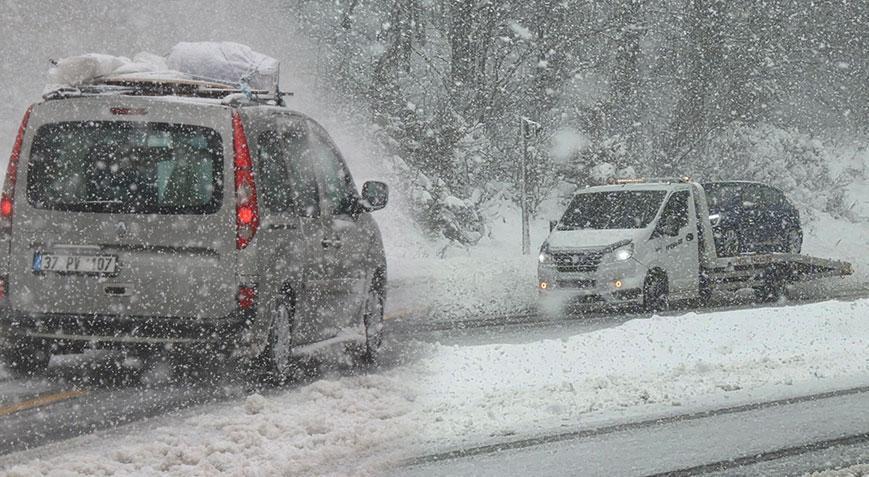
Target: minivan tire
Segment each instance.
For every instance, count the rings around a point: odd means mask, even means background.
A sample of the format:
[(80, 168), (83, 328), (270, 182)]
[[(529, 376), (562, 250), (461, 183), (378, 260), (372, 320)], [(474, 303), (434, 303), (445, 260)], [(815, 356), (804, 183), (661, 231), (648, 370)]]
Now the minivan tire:
[(297, 368), (297, 364), (292, 352), (292, 342), (294, 314), (294, 302), (290, 293), (284, 293), (272, 307), (270, 314), (270, 325), (267, 345), (261, 356), (261, 361), (268, 378), (275, 383), (281, 384), (286, 382), (292, 378)]
[(37, 376), (42, 374), (47, 370), (51, 356), (50, 350), (46, 346), (35, 343), (18, 343), (9, 349), (3, 350), (2, 355), (4, 364), (15, 377), (20, 377)]
[(351, 353), (354, 359), (354, 364), (364, 366), (376, 363), (377, 354), (382, 343), (384, 316), (384, 305), (385, 299), (382, 285), (378, 272), (370, 287), (363, 312), (362, 319), (362, 323), (364, 331), (364, 342), (358, 346)]

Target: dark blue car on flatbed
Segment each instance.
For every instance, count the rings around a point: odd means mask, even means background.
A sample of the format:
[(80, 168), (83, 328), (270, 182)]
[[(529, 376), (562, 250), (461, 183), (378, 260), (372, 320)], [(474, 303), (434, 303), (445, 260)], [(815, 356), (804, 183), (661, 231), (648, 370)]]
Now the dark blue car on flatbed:
[(762, 183), (742, 181), (720, 181), (703, 183), (703, 188), (706, 192), (716, 248), (721, 256), (735, 256), (748, 253), (782, 252), (798, 254), (801, 250), (803, 237), (798, 210), (779, 189)]

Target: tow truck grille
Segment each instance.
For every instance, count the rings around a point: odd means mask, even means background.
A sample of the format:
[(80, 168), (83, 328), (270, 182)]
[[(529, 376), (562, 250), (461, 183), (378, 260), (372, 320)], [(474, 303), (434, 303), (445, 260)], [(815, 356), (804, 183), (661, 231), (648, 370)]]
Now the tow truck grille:
[(559, 272), (591, 272), (596, 271), (603, 255), (602, 252), (595, 251), (591, 252), (558, 253), (553, 255), (554, 260), (556, 267)]

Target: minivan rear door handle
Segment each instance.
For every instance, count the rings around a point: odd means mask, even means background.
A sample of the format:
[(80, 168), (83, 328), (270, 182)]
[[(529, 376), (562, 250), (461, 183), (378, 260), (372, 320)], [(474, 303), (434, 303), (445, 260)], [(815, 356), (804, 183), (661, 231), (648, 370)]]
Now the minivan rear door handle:
[(293, 223), (272, 223), (265, 226), (265, 228), (272, 230), (295, 230), (297, 227), (297, 225)]

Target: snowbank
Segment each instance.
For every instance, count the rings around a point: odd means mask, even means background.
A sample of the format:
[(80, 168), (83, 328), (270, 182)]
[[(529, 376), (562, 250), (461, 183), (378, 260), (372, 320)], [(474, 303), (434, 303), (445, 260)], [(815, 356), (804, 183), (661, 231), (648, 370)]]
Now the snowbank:
[(860, 464), (840, 469), (834, 469), (811, 473), (806, 475), (813, 477), (860, 477), (869, 476), (869, 464)]
[[(531, 222), (531, 255), (521, 255), (521, 226), (519, 213), (513, 204), (499, 203), (486, 212), (491, 232), (475, 246), (463, 247), (454, 243), (415, 242), (409, 247), (400, 242), (402, 237), (384, 233), (390, 287), (387, 302), (387, 315), (404, 316), (431, 321), (466, 319), (488, 315), (517, 313), (529, 310), (536, 304), (537, 251), (548, 233), (548, 226), (545, 216)], [(380, 225), (389, 226), (389, 219)]]
[(64, 443), (65, 447), (75, 449), (57, 456), (35, 459), (4, 469), (4, 461), (16, 460), (15, 453), (0, 459), (0, 473), (9, 477), (49, 475), (78, 476), (104, 475), (377, 475), (383, 473), (389, 463), (402, 458), (401, 445), (415, 430), (408, 427), (413, 394), (399, 378), (387, 376), (363, 376), (321, 380), (274, 396), (251, 395), (242, 401), (156, 428), (137, 431), (134, 427), (125, 437), (98, 438), (76, 449), (75, 440)]
[(579, 335), (519, 344), (495, 344), (467, 347), (438, 346), (434, 355), (420, 363), (424, 370), (417, 407), (426, 432), (424, 447), (430, 449), (497, 440), (506, 436), (522, 436), (597, 425), (601, 421), (633, 419), (642, 416), (689, 412), (701, 408), (805, 394), (835, 388), (869, 384), (869, 299), (851, 302), (829, 302), (788, 307), (779, 307), (632, 320), (619, 326)]

